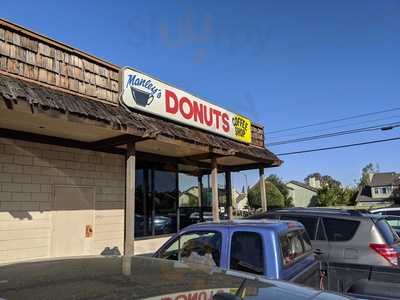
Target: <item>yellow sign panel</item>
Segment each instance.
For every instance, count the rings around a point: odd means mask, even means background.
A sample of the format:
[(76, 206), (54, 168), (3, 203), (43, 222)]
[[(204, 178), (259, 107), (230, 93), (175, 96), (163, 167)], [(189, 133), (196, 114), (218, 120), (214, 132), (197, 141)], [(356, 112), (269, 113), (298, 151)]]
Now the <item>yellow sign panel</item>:
[(234, 127), (234, 131), (235, 137), (239, 140), (248, 143), (252, 142), (251, 141), (251, 121), (248, 119), (244, 117), (239, 115), (235, 115), (232, 120), (232, 122)]

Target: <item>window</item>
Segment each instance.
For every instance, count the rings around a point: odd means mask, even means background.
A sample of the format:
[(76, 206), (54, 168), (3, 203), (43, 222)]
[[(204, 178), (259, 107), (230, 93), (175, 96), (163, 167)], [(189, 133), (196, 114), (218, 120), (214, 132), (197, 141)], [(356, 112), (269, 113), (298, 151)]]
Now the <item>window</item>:
[(318, 219), (316, 217), (296, 216), (291, 216), (286, 215), (281, 217), (281, 220), (292, 220), (300, 222), (305, 228), (310, 238), (313, 240), (315, 239), (316, 232)]
[(374, 188), (374, 192), (375, 194), (379, 194), (380, 193), (379, 188)]
[(203, 232), (189, 232), (184, 234), (179, 237), (163, 250), (162, 250), (158, 256), (160, 258), (181, 261), (188, 263), (204, 264), (211, 266), (220, 266), (220, 260), (221, 244), (222, 240), (220, 232), (213, 232), (205, 231)]
[(177, 231), (177, 205), (178, 201), (177, 184), (177, 174), (175, 165), (143, 161), (138, 161), (136, 173), (135, 216), (135, 237), (142, 237), (160, 235), (174, 233)]
[(323, 224), (321, 219), (318, 224), (317, 232), (316, 236), (316, 240), (321, 241), (326, 241), (327, 239), (324, 229)]
[(309, 239), (307, 235), (304, 230), (294, 230), (296, 231), (291, 231), (285, 234), (280, 237), (280, 241), (282, 254), (282, 258), (284, 266), (288, 266), (292, 264), (296, 261), (300, 259), (305, 255), (311, 251), (312, 251), (312, 247)]
[(231, 242), (230, 261), (230, 269), (252, 273), (261, 275), (264, 274), (264, 255), (262, 237), (258, 233), (252, 232), (234, 232), (232, 236)]
[(382, 194), (387, 194), (387, 189), (388, 188), (384, 187), (382, 189)]
[(152, 188), (154, 205), (154, 212), (153, 231), (154, 235), (158, 235), (174, 233), (177, 231), (177, 190), (176, 186), (177, 182), (177, 174), (175, 171), (159, 170), (153, 170)]
[(398, 210), (388, 210), (383, 212), (383, 215), (400, 216), (400, 209)]
[(400, 218), (395, 216), (391, 217), (386, 217), (385, 219), (390, 226), (395, 230), (400, 231)]
[(358, 228), (360, 222), (351, 220), (342, 219), (328, 218), (323, 218), (323, 220), (325, 227), (328, 239), (331, 242), (337, 242), (348, 241), (352, 239)]
[(376, 224), (376, 226), (381, 234), (388, 245), (392, 245), (394, 243), (398, 240), (398, 236), (386, 221), (382, 219), (383, 220), (379, 220)]
[(197, 223), (203, 221), (202, 214), (200, 194), (200, 187), (199, 178), (188, 173), (179, 173), (179, 214), (180, 220), (179, 224), (181, 229), (186, 227), (192, 224)]

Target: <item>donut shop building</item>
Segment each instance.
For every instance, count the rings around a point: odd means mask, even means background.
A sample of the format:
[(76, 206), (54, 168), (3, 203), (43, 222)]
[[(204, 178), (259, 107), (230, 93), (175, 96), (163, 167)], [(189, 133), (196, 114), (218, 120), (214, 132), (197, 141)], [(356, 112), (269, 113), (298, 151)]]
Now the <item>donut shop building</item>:
[[(122, 68), (79, 50), (4, 20), (0, 20), (0, 263), (41, 258), (108, 254), (133, 255), (153, 252), (167, 239), (181, 228), (200, 221), (232, 217), (232, 197), (231, 172), (257, 169), (263, 179), (265, 168), (279, 166), (282, 162), (264, 146), (264, 131), (262, 126), (254, 124), (248, 118), (220, 107), (133, 68)], [(264, 195), (261, 200), (263, 209), (268, 208)], [(260, 180), (261, 191), (265, 191), (264, 180)], [(130, 65), (136, 62), (125, 62)]]

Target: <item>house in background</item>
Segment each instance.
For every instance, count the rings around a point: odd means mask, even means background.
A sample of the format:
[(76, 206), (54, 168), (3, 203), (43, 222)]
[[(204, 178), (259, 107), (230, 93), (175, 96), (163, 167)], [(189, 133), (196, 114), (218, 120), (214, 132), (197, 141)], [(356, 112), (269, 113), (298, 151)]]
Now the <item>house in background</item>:
[(357, 196), (357, 205), (363, 205), (386, 204), (391, 204), (396, 197), (399, 197), (395, 193), (400, 187), (400, 174), (393, 172), (387, 172), (383, 173), (369, 173), (369, 183), (361, 188)]
[(249, 205), (248, 200), (247, 193), (241, 193), (235, 190), (234, 189), (232, 194), (233, 203), (233, 207), (235, 211), (236, 211), (238, 215), (242, 215), (248, 212), (249, 212)]
[(313, 184), (313, 187), (309, 184), (304, 183), (297, 181), (291, 181), (286, 184), (289, 191), (289, 196), (293, 199), (292, 203), (294, 207), (307, 207), (312, 206), (313, 200), (317, 195), (318, 189), (320, 186), (320, 182), (314, 178), (310, 178), (309, 183)]

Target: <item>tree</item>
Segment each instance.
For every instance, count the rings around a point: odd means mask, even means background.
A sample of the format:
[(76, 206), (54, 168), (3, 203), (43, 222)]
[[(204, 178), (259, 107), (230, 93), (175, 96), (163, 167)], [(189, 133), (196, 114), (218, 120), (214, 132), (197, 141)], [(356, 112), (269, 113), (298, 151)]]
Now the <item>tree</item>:
[(310, 178), (315, 178), (315, 179), (320, 181), (321, 187), (326, 186), (333, 187), (337, 187), (341, 186), (341, 183), (330, 176), (328, 175), (322, 175), (318, 171), (307, 176), (304, 180), (305, 182), (309, 182)]
[(347, 188), (343, 188), (339, 186), (329, 186), (327, 185), (318, 190), (317, 196), (314, 200), (313, 205), (325, 207), (330, 206), (343, 206), (354, 205), (356, 199), (357, 193), (357, 189)]
[(286, 185), (277, 175), (273, 174), (271, 174), (271, 175), (267, 177), (267, 181), (272, 183), (275, 187), (277, 187), (283, 196), (284, 198), (284, 207), (290, 207), (294, 205), (292, 203), (293, 201), (292, 197), (289, 196), (289, 190)]
[(361, 187), (369, 184), (369, 174), (372, 173), (376, 173), (377, 171), (377, 167), (373, 167), (375, 166), (371, 163), (368, 163), (362, 170), (362, 175), (358, 184), (359, 187)]
[[(267, 204), (269, 208), (280, 208), (284, 207), (285, 203), (285, 199), (284, 197), (278, 188), (272, 183), (268, 181), (265, 182), (266, 190), (266, 194)], [(250, 207), (255, 208), (260, 208), (261, 206), (261, 197), (259, 183), (258, 183), (249, 189), (248, 198), (248, 200)]]
[(310, 174), (304, 179), (304, 182), (308, 182), (310, 178), (314, 177), (316, 179), (321, 181), (322, 175), (318, 172)]

